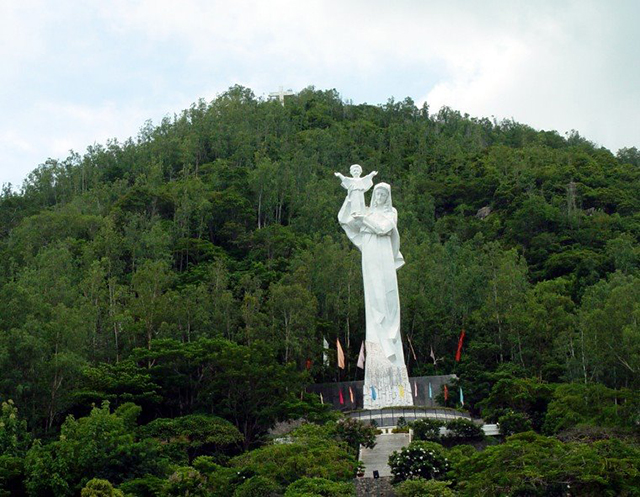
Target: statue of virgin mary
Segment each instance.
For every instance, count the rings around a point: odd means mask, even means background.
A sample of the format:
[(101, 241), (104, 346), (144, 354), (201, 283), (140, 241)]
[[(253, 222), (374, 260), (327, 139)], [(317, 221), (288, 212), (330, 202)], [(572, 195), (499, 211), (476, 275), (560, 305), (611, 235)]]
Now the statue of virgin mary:
[(366, 333), (365, 346), (366, 350), (365, 379), (363, 393), (363, 402), (366, 409), (394, 406), (402, 406), (413, 405), (413, 399), (404, 358), (400, 329), (400, 306), (396, 271), (405, 263), (399, 249), (400, 243), (397, 227), (397, 210), (392, 206), (391, 189), (387, 183), (378, 183), (373, 190), (370, 205), (363, 214), (352, 214), (349, 197), (346, 198), (338, 214), (338, 219), (347, 236), (361, 252), (365, 300)]

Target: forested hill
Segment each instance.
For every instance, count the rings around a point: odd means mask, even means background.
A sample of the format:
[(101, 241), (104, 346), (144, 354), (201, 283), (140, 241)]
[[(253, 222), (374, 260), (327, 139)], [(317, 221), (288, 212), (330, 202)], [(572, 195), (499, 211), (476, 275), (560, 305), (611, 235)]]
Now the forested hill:
[[(30, 174), (19, 193), (5, 187), (0, 203), (0, 400), (12, 399), (36, 434), (55, 432), (67, 414), (85, 415), (93, 402), (109, 399), (114, 407), (130, 400), (142, 406), (144, 420), (209, 411), (235, 423), (250, 442), (270, 424), (264, 419), (249, 430), (225, 388), (235, 381), (222, 374), (235, 364), (254, 365), (257, 379), (272, 367), (271, 381), (252, 403), (299, 382), (361, 378), (355, 362), (365, 331), (359, 255), (341, 230), (335, 217), (346, 194), (333, 174), (359, 162), (366, 173), (377, 169), (377, 179), (391, 184), (406, 265), (399, 272), (405, 352), (410, 374), (457, 373), (469, 407), (477, 411), (500, 374), (549, 382), (598, 383), (613, 389), (640, 387), (640, 249), (640, 151), (631, 147), (614, 154), (573, 133), (567, 137), (514, 122), (473, 118), (445, 108), (433, 115), (408, 99), (379, 106), (345, 103), (336, 92), (307, 89), (281, 103), (256, 98), (248, 88), (234, 87), (210, 103), (200, 101), (176, 117), (143, 126), (137, 138), (88, 147), (86, 153), (48, 161)], [(347, 370), (322, 366), (322, 337), (332, 344), (339, 338), (348, 356)], [(184, 369), (206, 353), (222, 356), (220, 369)], [(453, 361), (461, 329), (467, 330), (461, 361)], [(303, 375), (310, 358), (310, 376)]]

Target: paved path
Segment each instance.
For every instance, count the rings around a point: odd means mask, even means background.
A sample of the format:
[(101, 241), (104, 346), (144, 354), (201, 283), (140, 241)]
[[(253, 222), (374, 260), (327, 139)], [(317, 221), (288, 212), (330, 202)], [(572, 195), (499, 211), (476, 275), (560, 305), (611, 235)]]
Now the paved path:
[(369, 449), (361, 447), (359, 460), (362, 461), (365, 467), (365, 478), (373, 478), (373, 470), (378, 470), (381, 477), (387, 476), (391, 476), (390, 468), (387, 463), (389, 457), (393, 451), (399, 451), (404, 447), (408, 446), (410, 442), (410, 435), (407, 433), (398, 433), (394, 434), (381, 434), (376, 436), (376, 445), (373, 449)]

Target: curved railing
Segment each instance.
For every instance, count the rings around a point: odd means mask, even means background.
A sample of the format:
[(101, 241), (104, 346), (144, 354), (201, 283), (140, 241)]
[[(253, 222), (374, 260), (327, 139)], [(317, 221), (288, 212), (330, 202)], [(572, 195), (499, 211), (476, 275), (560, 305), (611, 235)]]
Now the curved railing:
[(471, 419), (470, 413), (468, 413), (449, 408), (434, 408), (415, 406), (417, 407), (406, 407), (388, 408), (369, 410), (357, 410), (344, 413), (350, 417), (369, 424), (375, 423), (377, 427), (386, 427), (397, 426), (399, 418), (403, 418), (406, 423), (420, 419), (427, 418), (448, 421), (457, 418), (462, 418)]

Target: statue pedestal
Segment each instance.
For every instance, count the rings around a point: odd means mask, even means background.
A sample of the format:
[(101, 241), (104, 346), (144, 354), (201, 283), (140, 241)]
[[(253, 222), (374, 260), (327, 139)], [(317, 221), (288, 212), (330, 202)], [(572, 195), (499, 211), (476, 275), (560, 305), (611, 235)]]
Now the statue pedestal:
[(413, 406), (413, 395), (406, 367), (402, 357), (400, 365), (395, 365), (386, 357), (380, 345), (376, 343), (366, 341), (366, 351), (365, 376), (363, 390), (363, 409), (375, 409), (391, 407)]

